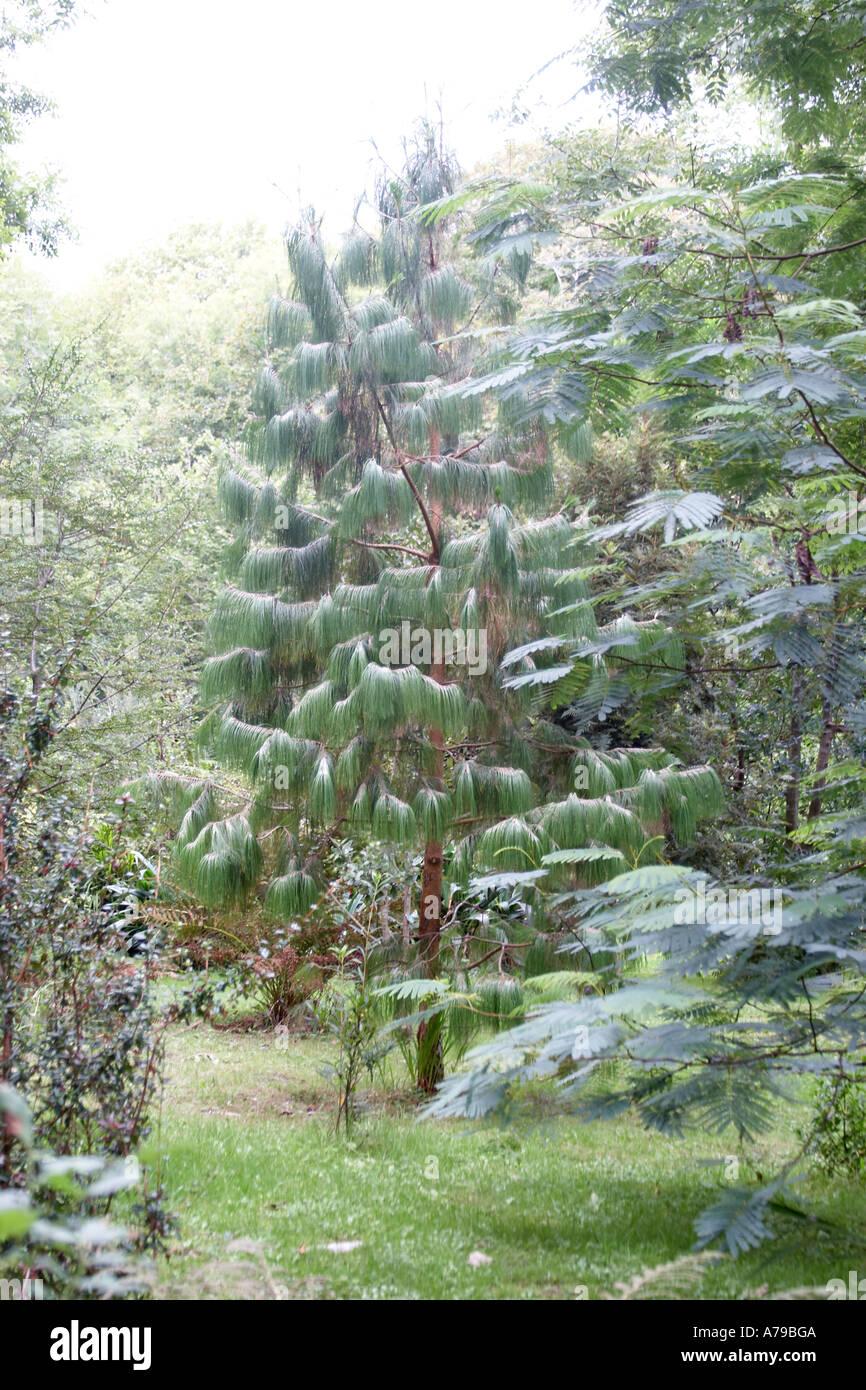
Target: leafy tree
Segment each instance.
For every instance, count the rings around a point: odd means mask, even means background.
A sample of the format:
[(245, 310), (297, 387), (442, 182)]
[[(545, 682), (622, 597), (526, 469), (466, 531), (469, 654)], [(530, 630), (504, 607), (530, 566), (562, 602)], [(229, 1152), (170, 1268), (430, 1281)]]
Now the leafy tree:
[(168, 460), (187, 469), (212, 467), (240, 434), (249, 412), (249, 382), (261, 359), (265, 346), (260, 304), (274, 287), (281, 254), (280, 242), (253, 221), (238, 225), (190, 224), (134, 254), (111, 264), (69, 305), (76, 322), (93, 343), (92, 364), (112, 430), (129, 451), (145, 451), (158, 465)]
[(45, 709), (55, 649), (86, 628), (74, 665), (64, 670), (61, 698), (53, 708), (53, 730), (66, 732), (51, 760), (51, 777), (62, 780), (70, 806), (110, 815), (121, 782), (156, 761), (184, 764), (192, 728), (193, 663), (203, 658), (204, 625), (218, 585), (219, 560), (227, 538), (209, 480), (247, 414), (246, 384), (261, 351), (253, 313), (271, 282), (272, 248), (260, 228), (188, 228), (135, 259), (109, 268), (87, 292), (63, 297), (14, 261), (4, 266), (0, 278), (3, 327), (0, 336), (0, 536), (5, 578), (0, 648), (7, 686), (14, 687), (20, 708)]
[(744, 5), (732, 0), (642, 0), (628, 4), (615, 0), (604, 7), (604, 29), (591, 40), (589, 57), (592, 84), (623, 102), (627, 114), (666, 112), (705, 96), (717, 104), (730, 96), (731, 85), (742, 84), (750, 96), (769, 99), (787, 137), (815, 146), (828, 133), (848, 137), (853, 121), (857, 139), (862, 139), (866, 7), (858, 0), (827, 4), (820, 0), (764, 0)]
[(0, 249), (21, 238), (34, 249), (53, 255), (66, 228), (53, 207), (54, 183), (52, 179), (36, 179), (23, 175), (15, 166), (13, 151), (26, 123), (51, 108), (45, 98), (12, 80), (9, 75), (9, 61), (19, 49), (42, 40), (54, 30), (72, 21), (77, 0), (12, 0), (4, 8), (0, 30), (0, 105)]
[[(579, 1108), (595, 1116), (635, 1105), (648, 1124), (675, 1132), (691, 1122), (752, 1136), (765, 1124), (771, 1098), (793, 1074), (830, 1077), (818, 1129), (864, 1066), (866, 1022), (862, 1007), (863, 703), (861, 481), (863, 474), (863, 194), (856, 128), (850, 150), (821, 148), (821, 106), (817, 96), (812, 149), (786, 143), (751, 151), (660, 145), (653, 168), (629, 136), (616, 141), (615, 159), (586, 158), (591, 140), (574, 139), (574, 159), (554, 162), (546, 193), (514, 181), (463, 193), (479, 228), (495, 225), (494, 209), (519, 209), (544, 284), (547, 259), (557, 256), (557, 280), (575, 292), (517, 331), (490, 385), (506, 396), (520, 383), (536, 410), (554, 413), (563, 436), (588, 425), (629, 432), (636, 413), (653, 415), (676, 462), (665, 485), (631, 504), (625, 517), (596, 527), (617, 609), (658, 622), (682, 641), (682, 685), (667, 702), (634, 713), (689, 762), (698, 748), (716, 764), (731, 796), (724, 843), (700, 845), (698, 861), (646, 867), (580, 890), (570, 901), (580, 936), (614, 945), (627, 969), (603, 1001), (553, 1005), (476, 1056), (473, 1070), (444, 1084), (437, 1113), (475, 1113), (499, 1106), (515, 1084), (565, 1065)], [(598, 57), (598, 70), (635, 110), (677, 98), (677, 84), (654, 95), (637, 68), (636, 50), (675, 55), (686, 94), (723, 29), (724, 6), (678, 7), (688, 24), (667, 24), (674, 7), (656, 4), (616, 11), (615, 42)], [(731, 1191), (698, 1221), (699, 1238), (741, 1250), (768, 1238), (772, 1213), (784, 1209), (790, 1166), (757, 1189)], [(771, 71), (766, 53), (734, 41), (730, 61), (740, 68), (761, 61), (760, 76), (779, 103), (779, 129), (798, 132), (799, 48)], [(800, 10), (763, 4), (731, 13), (731, 26), (797, 23)], [(862, 42), (844, 26), (857, 7), (841, 7), (837, 32), (830, 34), (832, 14), (809, 7), (820, 43)], [(577, 645), (562, 647), (560, 679), (586, 689)], [(760, 888), (774, 904), (772, 925), (740, 897)], [(623, 665), (649, 675), (659, 656), (622, 651)], [(718, 911), (688, 920), (681, 909), (711, 893)], [(652, 979), (629, 977), (626, 963), (641, 957), (655, 961)], [(629, 1064), (616, 1077), (600, 1064), (615, 1057)]]

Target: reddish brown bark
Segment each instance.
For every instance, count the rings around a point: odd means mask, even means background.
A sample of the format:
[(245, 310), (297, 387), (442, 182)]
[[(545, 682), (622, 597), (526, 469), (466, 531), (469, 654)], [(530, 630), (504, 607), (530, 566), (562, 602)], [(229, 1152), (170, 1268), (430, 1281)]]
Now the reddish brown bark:
[[(443, 845), (437, 841), (428, 841), (425, 846), (421, 885), (418, 943), (425, 974), (428, 978), (437, 978), (440, 966), (440, 938), (442, 907)], [(431, 1093), (444, 1077), (441, 1037), (441, 1017), (437, 1017), (420, 1025), (418, 1033), (418, 1085), (424, 1092)], [(444, 773), (443, 731), (434, 725), (429, 732), (429, 739), (434, 751), (432, 774), (437, 785), (441, 785)], [(436, 505), (430, 508), (429, 526), (434, 538), (430, 559), (432, 564), (428, 575), (432, 578), (439, 561), (442, 516), (440, 507)], [(431, 678), (441, 684), (445, 683), (445, 663), (441, 661), (432, 664), (429, 673)], [(438, 459), (440, 450), (440, 434), (434, 429), (430, 437), (430, 457)]]
[[(426, 974), (432, 978), (437, 976), (439, 968), (439, 941), (442, 905), (443, 847), (438, 841), (428, 841), (425, 848), (421, 887), (421, 909), (419, 915), (419, 943)], [(433, 775), (437, 783), (441, 783), (444, 771), (442, 730), (431, 728), (429, 737), (435, 751)], [(444, 682), (444, 662), (431, 667), (430, 676), (440, 683)]]
[(820, 738), (815, 770), (816, 776), (813, 786), (813, 792), (808, 811), (808, 819), (814, 819), (822, 813), (823, 795), (826, 784), (826, 771), (829, 765), (834, 739), (841, 726), (832, 720), (829, 702), (825, 700), (822, 703), (822, 730)]

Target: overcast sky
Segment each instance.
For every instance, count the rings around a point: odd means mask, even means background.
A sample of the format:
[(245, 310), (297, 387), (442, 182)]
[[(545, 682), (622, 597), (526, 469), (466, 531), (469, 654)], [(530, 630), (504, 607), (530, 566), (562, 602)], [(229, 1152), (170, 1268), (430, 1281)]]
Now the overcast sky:
[[(278, 231), (295, 215), (300, 189), (305, 201), (325, 211), (335, 232), (369, 175), (372, 136), (390, 157), (417, 114), (434, 113), (439, 99), (464, 168), (521, 135), (490, 118), (537, 69), (575, 42), (593, 19), (592, 0), (537, 0), (514, 7), (496, 0), (434, 0), (427, 6), (394, 0), (156, 0), (86, 0), (89, 13), (46, 45), (30, 50), (17, 65), (18, 76), (56, 101), (57, 117), (40, 120), (27, 135), (23, 153), (29, 166), (59, 168), (66, 181), (62, 197), (79, 232), (79, 245), (63, 250), (54, 274), (71, 284), (103, 264), (189, 220), (241, 221), (253, 215)], [(529, 88), (535, 127), (558, 124), (578, 107), (564, 105), (577, 82), (572, 63), (559, 63)]]

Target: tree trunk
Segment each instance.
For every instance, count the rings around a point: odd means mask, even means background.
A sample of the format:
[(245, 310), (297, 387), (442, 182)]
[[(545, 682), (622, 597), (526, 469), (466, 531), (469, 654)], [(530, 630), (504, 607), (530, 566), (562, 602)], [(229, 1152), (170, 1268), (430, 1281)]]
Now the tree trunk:
[[(440, 928), (442, 899), (443, 847), (439, 842), (429, 841), (425, 846), (421, 891), (421, 909), (419, 921), (419, 948), (425, 976), (430, 979), (438, 977), (440, 961)], [(419, 1025), (417, 1037), (417, 1084), (424, 1093), (432, 1093), (444, 1077), (441, 1030), (442, 1026), (441, 1014)]]
[[(421, 959), (426, 978), (437, 978), (440, 966), (440, 931), (442, 906), (443, 846), (438, 841), (428, 841), (425, 846), (421, 885), (418, 940)], [(417, 1079), (420, 1089), (431, 1094), (444, 1076), (441, 1033), (442, 1025), (441, 1015), (419, 1025), (417, 1042), (418, 1072)], [(442, 785), (444, 772), (443, 735), (441, 728), (432, 727), (429, 733), (430, 744), (435, 748), (433, 775), (438, 785)], [(442, 517), (440, 508), (435, 506), (431, 508), (431, 522), (437, 538), (431, 557), (430, 576), (438, 565)], [(434, 660), (429, 672), (430, 678), (441, 684), (445, 683), (445, 662)], [(434, 429), (430, 437), (430, 457), (438, 458), (440, 450), (440, 434)]]
[(736, 686), (732, 679), (729, 683), (732, 691), (732, 702), (730, 714), (730, 724), (735, 750), (735, 758), (732, 777), (732, 789), (735, 794), (741, 794), (745, 783), (746, 751), (740, 737), (740, 725), (736, 703)]
[[(421, 906), (419, 914), (419, 943), (426, 976), (436, 978), (439, 968), (439, 942), (442, 902), (443, 846), (437, 841), (428, 841), (425, 846), (421, 888)], [(430, 741), (435, 750), (434, 776), (437, 783), (442, 784), (444, 768), (442, 731), (433, 727), (430, 732)], [(437, 663), (431, 669), (431, 677), (442, 684), (444, 675), (444, 663)]]
[(441, 915), (443, 850), (441, 843), (430, 841), (425, 846), (421, 893), (421, 910), (419, 926), (419, 939), (420, 951), (425, 967), (425, 974), (432, 979), (438, 975), (439, 963), (439, 934)]
[(829, 764), (834, 739), (841, 727), (831, 719), (832, 710), (825, 699), (822, 703), (822, 730), (820, 738), (815, 770), (816, 776), (808, 811), (808, 819), (812, 820), (820, 815), (823, 802), (823, 794), (826, 783), (826, 771)]
[(384, 941), (389, 940), (392, 935), (390, 923), (390, 901), (386, 892), (383, 896), (379, 909), (379, 928)]
[(741, 744), (737, 751), (737, 760), (732, 783), (733, 791), (738, 794), (742, 791), (745, 783), (745, 749)]
[(402, 934), (404, 945), (406, 949), (405, 954), (408, 958), (408, 949), (411, 941), (410, 918), (412, 899), (412, 888), (411, 881), (407, 881), (403, 893)]
[(785, 794), (785, 834), (789, 837), (795, 833), (799, 825), (799, 801), (801, 774), (802, 736), (801, 679), (800, 672), (794, 667), (791, 682), (792, 704), (787, 750), (789, 771)]

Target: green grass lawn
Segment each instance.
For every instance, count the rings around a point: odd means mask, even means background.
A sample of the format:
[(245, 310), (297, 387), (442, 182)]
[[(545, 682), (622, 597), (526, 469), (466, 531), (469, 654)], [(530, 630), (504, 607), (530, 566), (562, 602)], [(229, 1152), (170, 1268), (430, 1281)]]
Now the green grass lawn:
[[(592, 1300), (642, 1271), (686, 1253), (695, 1241), (691, 1222), (721, 1188), (720, 1169), (704, 1165), (737, 1153), (736, 1140), (694, 1136), (678, 1141), (646, 1133), (633, 1118), (587, 1124), (557, 1115), (540, 1098), (532, 1115), (506, 1128), (455, 1122), (420, 1122), (398, 1069), (364, 1097), (366, 1107), (349, 1141), (333, 1133), (334, 1093), (319, 1071), (334, 1045), (326, 1039), (226, 1032), (200, 1024), (170, 1032), (167, 1088), (155, 1139), (164, 1159), (169, 1205), (182, 1223), (176, 1250), (160, 1267), (158, 1296), (166, 1298), (574, 1299), (582, 1285)], [(736, 1299), (748, 1290), (819, 1286), (858, 1267), (866, 1274), (866, 1186), (816, 1175), (803, 1185), (802, 1200), (849, 1232), (830, 1235), (810, 1223), (795, 1246), (787, 1234), (759, 1253), (721, 1262), (684, 1296)], [(780, 1106), (776, 1127), (758, 1146), (738, 1154), (742, 1174), (774, 1171), (786, 1153), (795, 1151), (805, 1108)], [(352, 1250), (329, 1251), (329, 1243), (360, 1241)], [(490, 1264), (470, 1265), (473, 1251), (489, 1256)]]

